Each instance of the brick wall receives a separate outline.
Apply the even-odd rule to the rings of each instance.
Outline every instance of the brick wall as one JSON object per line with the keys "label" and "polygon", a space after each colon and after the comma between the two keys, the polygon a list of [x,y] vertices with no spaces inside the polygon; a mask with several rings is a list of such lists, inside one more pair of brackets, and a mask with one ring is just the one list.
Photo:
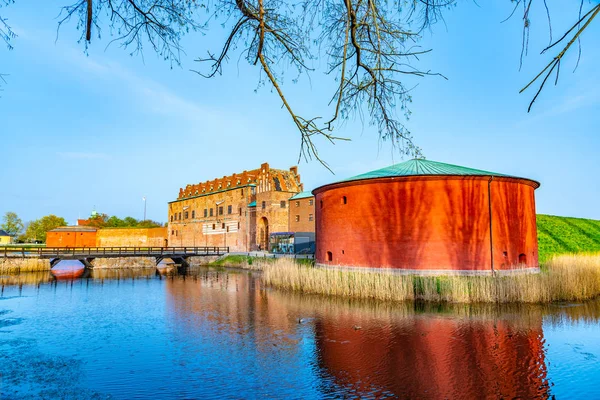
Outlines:
{"label": "brick wall", "polygon": [[96,247],[96,231],[82,232],[74,230],[72,231],[56,231],[58,232],[51,231],[47,232],[46,241],[46,247]]}
{"label": "brick wall", "polygon": [[315,216],[314,197],[307,197],[309,198],[294,199],[290,199],[289,204],[289,230],[292,232],[315,232]]}
{"label": "brick wall", "polygon": [[96,242],[97,247],[163,247],[167,245],[167,228],[163,227],[157,228],[111,228],[101,229],[97,231]]}
{"label": "brick wall", "polygon": [[[289,231],[288,199],[303,189],[296,167],[292,167],[289,171],[273,169],[267,163],[263,163],[260,168],[193,185],[180,189],[178,199],[169,204],[168,242],[172,246],[229,246],[231,251],[246,251],[256,249],[258,244],[264,249],[268,241],[268,233]],[[249,206],[255,202],[257,206]]]}

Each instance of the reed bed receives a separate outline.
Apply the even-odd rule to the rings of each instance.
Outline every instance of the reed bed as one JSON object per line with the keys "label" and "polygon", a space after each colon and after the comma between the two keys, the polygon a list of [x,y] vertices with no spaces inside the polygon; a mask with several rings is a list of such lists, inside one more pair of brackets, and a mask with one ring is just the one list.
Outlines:
{"label": "reed bed", "polygon": [[394,301],[420,300],[438,302],[467,303],[545,303],[559,301],[580,301],[600,296],[600,254],[572,254],[552,257],[545,265],[541,273],[506,276],[427,276],[399,275],[386,272],[357,272],[310,267],[296,264],[292,259],[281,259],[263,267],[263,278],[266,285],[282,289],[307,293],[355,298]]}
{"label": "reed bed", "polygon": [[0,258],[0,275],[7,274],[17,274],[23,272],[30,272],[47,271],[51,269],[49,260],[47,260],[36,258]]}

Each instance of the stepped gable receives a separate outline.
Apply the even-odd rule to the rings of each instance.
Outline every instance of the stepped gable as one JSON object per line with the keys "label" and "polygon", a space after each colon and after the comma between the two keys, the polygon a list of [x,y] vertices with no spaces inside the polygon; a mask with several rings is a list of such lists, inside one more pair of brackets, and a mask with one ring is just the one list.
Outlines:
{"label": "stepped gable", "polygon": [[271,169],[268,163],[263,163],[260,168],[217,178],[196,184],[189,184],[179,190],[178,200],[217,192],[237,187],[241,187],[249,185],[255,185],[260,186],[259,191],[272,191],[297,192],[302,190],[302,185],[300,182],[300,177],[297,173],[297,166],[292,167],[288,170]]}

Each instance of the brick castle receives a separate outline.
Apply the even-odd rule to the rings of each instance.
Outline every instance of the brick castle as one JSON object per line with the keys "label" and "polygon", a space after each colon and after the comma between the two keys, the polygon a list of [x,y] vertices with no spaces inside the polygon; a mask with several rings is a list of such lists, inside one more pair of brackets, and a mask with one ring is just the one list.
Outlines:
{"label": "brick castle", "polygon": [[196,184],[192,184],[180,189],[177,199],[169,203],[168,246],[227,246],[233,251],[269,250],[269,238],[272,233],[298,232],[314,232],[314,201],[311,194],[299,194],[304,190],[296,165],[288,170],[272,169],[268,163],[263,163],[260,168]]}

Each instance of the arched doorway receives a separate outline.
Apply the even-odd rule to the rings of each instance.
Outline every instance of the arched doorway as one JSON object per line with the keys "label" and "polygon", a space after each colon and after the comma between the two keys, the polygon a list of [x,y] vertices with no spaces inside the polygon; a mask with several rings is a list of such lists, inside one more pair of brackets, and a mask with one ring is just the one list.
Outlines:
{"label": "arched doorway", "polygon": [[259,243],[261,250],[269,251],[268,250],[269,240],[269,228],[268,221],[266,217],[262,217],[260,222],[259,235]]}

